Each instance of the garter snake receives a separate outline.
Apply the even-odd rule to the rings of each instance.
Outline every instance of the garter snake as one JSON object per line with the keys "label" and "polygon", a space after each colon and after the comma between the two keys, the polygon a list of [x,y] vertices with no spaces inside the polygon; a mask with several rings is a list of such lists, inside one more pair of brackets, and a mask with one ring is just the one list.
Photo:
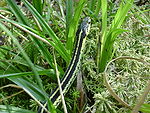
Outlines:
{"label": "garter snake", "polygon": [[[61,85],[63,93],[64,94],[65,94],[75,79],[76,78],[76,74],[75,73],[77,69],[79,63],[83,48],[84,48],[86,37],[88,34],[89,33],[91,20],[90,17],[86,17],[86,19],[85,17],[80,25],[79,29],[77,30],[76,37],[76,42],[72,58],[68,67],[64,75],[64,76],[61,81]],[[49,97],[54,106],[57,107],[60,102],[61,102],[61,98],[60,94],[59,87],[56,87],[52,92]],[[43,108],[40,107],[38,111],[38,113],[46,113]],[[47,105],[47,103],[44,103],[43,106],[46,107]]]}

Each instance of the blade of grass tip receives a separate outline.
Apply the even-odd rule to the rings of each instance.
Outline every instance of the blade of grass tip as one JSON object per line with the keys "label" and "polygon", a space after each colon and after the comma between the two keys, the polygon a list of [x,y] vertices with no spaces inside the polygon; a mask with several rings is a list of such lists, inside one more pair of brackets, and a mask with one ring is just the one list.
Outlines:
{"label": "blade of grass tip", "polygon": [[126,3],[124,6],[123,3],[121,3],[120,8],[119,8],[113,21],[111,29],[112,28],[119,28],[122,24],[125,18],[127,13],[130,9],[132,6],[134,0],[133,0],[126,1]]}
{"label": "blade of grass tip", "polygon": [[16,45],[21,52],[23,56],[31,67],[32,71],[34,72],[35,76],[34,75],[36,82],[37,80],[37,84],[41,87],[42,90],[43,88],[42,83],[37,71],[36,70],[33,64],[30,59],[25,52],[21,46],[18,41],[12,34],[5,26],[1,24],[1,21],[0,24],[0,28],[8,34],[12,39],[14,43],[15,45],[16,43]]}
{"label": "blade of grass tip", "polygon": [[67,108],[65,102],[63,93],[61,84],[59,76],[59,72],[58,72],[56,60],[54,50],[53,51],[54,61],[56,73],[58,84],[61,97],[63,105],[64,111],[64,113],[68,113],[67,110]]}
{"label": "blade of grass tip", "polygon": [[77,28],[80,16],[82,12],[82,10],[87,0],[80,0],[76,8],[75,9],[75,13],[71,23],[69,27],[69,31],[67,40],[66,47],[68,51],[68,52],[71,56],[73,48],[74,39],[76,35]]}
{"label": "blade of grass tip", "polygon": [[42,25],[44,30],[45,28],[45,30],[52,39],[54,41],[55,45],[55,47],[54,47],[65,61],[68,63],[70,59],[70,57],[66,50],[66,49],[60,40],[56,35],[54,32],[42,17],[35,9],[27,0],[22,0],[26,6],[37,19],[40,23],[41,25],[41,27]]}

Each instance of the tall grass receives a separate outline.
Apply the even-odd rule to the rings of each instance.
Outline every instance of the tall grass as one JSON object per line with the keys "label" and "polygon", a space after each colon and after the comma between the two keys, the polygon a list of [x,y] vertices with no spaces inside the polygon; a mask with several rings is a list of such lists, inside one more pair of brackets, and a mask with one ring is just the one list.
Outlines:
{"label": "tall grass", "polygon": [[[81,0],[75,9],[76,9],[74,14],[73,15],[73,19],[69,14],[73,14],[72,13],[70,10],[69,6],[67,6],[68,8],[68,15],[66,19],[68,23],[70,20],[70,24],[66,24],[68,30],[67,43],[67,48],[69,47],[68,51],[61,41],[42,16],[43,11],[43,7],[44,5],[41,0],[37,1],[33,0],[33,7],[27,0],[23,0],[23,1],[27,8],[37,20],[33,20],[38,22],[42,27],[42,31],[38,31],[41,29],[35,30],[30,24],[30,19],[26,17],[23,12],[19,9],[18,5],[16,4],[14,0],[7,0],[7,2],[12,12],[9,12],[13,14],[14,14],[18,21],[14,21],[7,18],[1,15],[2,20],[0,25],[1,30],[2,30],[9,36],[13,39],[14,44],[16,44],[22,54],[20,55],[21,60],[25,60],[25,63],[27,63],[27,65],[22,62],[22,64],[28,67],[30,72],[25,72],[28,70],[24,69],[22,71],[16,68],[17,71],[12,71],[10,70],[16,67],[14,66],[12,67],[8,65],[6,60],[5,67],[9,66],[7,70],[6,74],[2,73],[1,78],[7,78],[9,79],[21,87],[36,101],[40,104],[39,101],[42,101],[47,100],[48,96],[45,92],[43,88],[42,81],[39,75],[48,71],[41,67],[38,67],[32,63],[30,59],[27,54],[13,34],[13,32],[9,31],[2,23],[4,23],[4,21],[11,23],[15,26],[27,33],[28,37],[28,41],[29,40],[37,47],[39,52],[44,56],[44,58],[49,64],[51,68],[54,68],[53,56],[51,54],[46,47],[46,46],[42,41],[46,42],[47,44],[52,46],[65,61],[68,65],[72,52],[74,39],[75,37],[75,33],[77,29],[78,22],[84,5],[85,4],[85,0]],[[58,2],[59,5],[61,9],[61,12],[63,15],[63,11],[61,2]],[[63,70],[57,63],[59,71],[63,74]],[[43,35],[46,34],[52,39],[50,40],[49,40]],[[55,112],[55,110],[51,107],[50,106],[49,110]],[[52,106],[50,102],[49,101],[49,105]],[[40,25],[36,25],[37,28]],[[1,65],[5,65],[2,62]],[[71,43],[68,41],[69,40],[71,40]],[[5,69],[4,67],[4,71],[6,71]],[[67,1],[70,3],[72,2]],[[18,58],[18,55],[16,54]]]}
{"label": "tall grass", "polygon": [[68,32],[67,35],[68,33],[67,40],[66,47],[69,53],[70,54],[71,54],[73,49],[74,37],[75,39],[77,29],[80,16],[82,12],[82,10],[86,2],[86,0],[80,0],[76,8],[75,9],[74,16],[71,18],[69,20],[70,23]]}
{"label": "tall grass", "polygon": [[44,3],[43,2],[45,1],[41,0],[34,0],[32,1],[33,3],[34,8],[38,11],[38,13],[42,15],[43,11],[43,7]]}
{"label": "tall grass", "polygon": [[[0,79],[7,79],[11,81],[19,86],[35,100],[37,104],[35,106],[40,106],[44,107],[41,102],[45,100],[48,104],[48,110],[46,107],[45,110],[55,113],[58,111],[54,107],[50,101],[47,93],[46,92],[47,87],[45,84],[52,85],[49,83],[49,79],[56,80],[56,76],[60,71],[60,78],[64,73],[64,71],[69,63],[71,59],[75,41],[76,33],[81,17],[90,16],[92,20],[92,26],[87,45],[91,42],[96,40],[92,38],[97,38],[97,47],[95,49],[92,44],[92,47],[96,50],[92,50],[93,53],[97,52],[96,55],[90,56],[89,55],[88,59],[94,59],[95,67],[90,67],[90,63],[88,69],[84,73],[88,75],[90,73],[94,75],[93,79],[96,81],[89,80],[87,86],[88,87],[94,87],[96,90],[91,93],[100,93],[94,96],[95,100],[95,104],[92,106],[101,105],[97,109],[97,111],[108,112],[109,110],[113,112],[117,109],[119,109],[120,105],[112,102],[114,100],[108,98],[108,91],[104,92],[102,91],[106,90],[101,82],[102,78],[98,81],[97,77],[104,71],[107,64],[114,56],[115,52],[114,44],[120,34],[129,31],[122,28],[126,19],[130,18],[129,11],[132,12],[131,8],[133,5],[134,0],[123,0],[118,3],[118,9],[113,14],[109,15],[110,9],[110,2],[113,8],[114,3],[110,1],[106,0],[79,0],[79,2],[75,2],[74,0],[65,0],[67,1],[58,0],[57,2],[49,0],[46,2],[52,4],[47,4],[40,0],[34,0],[30,3],[26,0],[21,0],[25,6],[25,11],[21,10],[14,0],[7,0],[8,8],[0,8],[1,13],[0,14],[0,32],[1,32],[12,40],[5,45],[0,46]],[[24,112],[34,112],[31,110],[26,110],[7,105],[7,102],[5,102],[5,106],[0,104],[0,110],[3,109],[3,111],[12,111],[19,112],[20,110]],[[144,19],[138,15],[136,17],[144,23],[148,24],[150,19],[145,15],[146,19]],[[52,55],[53,47],[56,52],[54,56]],[[89,71],[93,69],[97,69],[92,73]],[[115,109],[110,107],[112,104],[114,108],[114,106],[116,104]],[[102,85],[98,88],[97,83]],[[141,10],[136,7],[139,12]],[[69,105],[67,102],[67,108]],[[50,9],[45,9],[48,7]],[[142,11],[140,13],[144,14]],[[90,85],[93,83],[95,85]],[[55,71],[56,68],[57,74]],[[92,92],[92,88],[90,89]]]}
{"label": "tall grass", "polygon": [[107,26],[108,28],[107,23],[107,0],[103,0],[101,1],[102,17],[102,32],[101,43],[101,47],[100,60],[98,62],[99,68],[100,72],[103,72],[107,63],[113,56],[113,44],[116,39],[118,35],[126,31],[126,30],[121,29],[121,25],[123,24],[125,18],[133,3],[133,0],[129,0],[124,3],[123,1],[121,2],[118,10],[111,25],[110,25],[108,29]]}

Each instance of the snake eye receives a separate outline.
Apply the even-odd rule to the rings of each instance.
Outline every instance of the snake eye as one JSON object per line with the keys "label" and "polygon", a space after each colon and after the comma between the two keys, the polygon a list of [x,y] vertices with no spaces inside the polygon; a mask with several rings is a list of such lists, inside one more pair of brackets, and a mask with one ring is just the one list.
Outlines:
{"label": "snake eye", "polygon": [[91,23],[91,19],[89,17],[88,19],[88,23],[90,24]]}

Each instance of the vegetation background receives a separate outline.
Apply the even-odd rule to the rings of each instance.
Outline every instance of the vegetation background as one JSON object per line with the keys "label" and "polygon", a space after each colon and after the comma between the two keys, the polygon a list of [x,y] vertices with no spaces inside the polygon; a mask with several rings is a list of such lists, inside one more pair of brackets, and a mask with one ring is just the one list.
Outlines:
{"label": "vegetation background", "polygon": [[[76,38],[76,32],[83,18],[89,16],[92,20],[90,32],[87,38],[85,46],[80,64],[82,65],[81,72],[83,79],[81,86],[85,88],[83,92],[76,89],[77,82],[75,82],[65,96],[65,101],[68,113],[86,112],[99,113],[135,113],[140,110],[144,113],[150,113],[150,68],[150,19],[150,1],[146,0],[73,0],[24,0],[1,0],[0,3],[0,113],[33,113],[37,112],[38,107],[41,101],[48,101],[50,108],[47,108],[53,113],[60,112],[64,112],[64,108],[61,103],[56,110],[48,99],[48,95],[57,85],[57,79],[55,70],[57,66],[61,78],[66,70],[72,56],[74,45]],[[83,100],[85,99],[80,96],[81,93],[85,93],[87,99],[85,100],[86,105],[81,105],[78,99]],[[53,63],[56,58],[57,64]]]}

